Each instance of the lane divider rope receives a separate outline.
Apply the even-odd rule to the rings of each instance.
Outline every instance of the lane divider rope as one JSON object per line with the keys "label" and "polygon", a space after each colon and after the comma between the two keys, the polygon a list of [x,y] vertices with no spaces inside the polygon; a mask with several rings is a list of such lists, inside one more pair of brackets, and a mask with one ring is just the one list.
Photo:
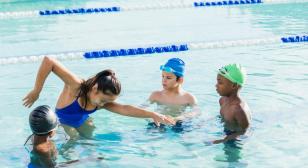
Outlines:
{"label": "lane divider rope", "polygon": [[273,3],[297,3],[308,2],[308,0],[238,0],[206,1],[197,2],[195,1],[184,1],[178,2],[180,1],[172,2],[156,2],[152,4],[144,4],[132,6],[126,5],[108,7],[102,8],[104,7],[98,8],[81,8],[69,9],[41,10],[31,11],[9,12],[0,12],[0,19],[18,18],[27,17],[31,17],[50,16],[59,15],[92,14],[99,14],[112,13],[124,11],[144,10],[159,9],[165,9],[188,8],[212,7],[225,6],[248,5],[252,5],[264,3],[268,4]]}
{"label": "lane divider rope", "polygon": [[[49,54],[49,56],[54,57],[60,60],[69,60],[88,59],[108,57],[127,56],[147,55],[152,54],[156,54],[178,52],[184,52],[190,50],[190,51],[194,50],[209,49],[218,48],[237,47],[250,46],[272,44],[276,44],[283,43],[287,44],[292,43],[297,43],[308,42],[308,35],[304,35],[300,36],[277,37],[258,39],[233,40],[229,41],[205,42],[197,42],[177,44],[165,45],[159,45],[144,47],[127,48],[113,49],[109,49],[99,50],[87,52],[75,52],[55,54]],[[33,56],[11,57],[6,57],[0,58],[0,65],[14,64],[23,63],[28,63],[40,61],[45,55],[40,55],[38,56]]]}

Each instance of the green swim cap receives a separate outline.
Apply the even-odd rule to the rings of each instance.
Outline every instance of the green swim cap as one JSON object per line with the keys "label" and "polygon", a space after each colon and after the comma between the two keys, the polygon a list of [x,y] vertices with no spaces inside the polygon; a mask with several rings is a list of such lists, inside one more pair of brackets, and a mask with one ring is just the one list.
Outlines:
{"label": "green swim cap", "polygon": [[233,83],[235,83],[241,86],[245,85],[246,71],[240,64],[229,64],[219,69],[218,73],[224,77],[229,80]]}

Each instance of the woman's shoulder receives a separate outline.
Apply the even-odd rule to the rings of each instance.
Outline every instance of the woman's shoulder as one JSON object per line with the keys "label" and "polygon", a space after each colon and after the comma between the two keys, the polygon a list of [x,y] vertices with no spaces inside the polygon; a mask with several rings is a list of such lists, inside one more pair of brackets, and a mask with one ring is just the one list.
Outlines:
{"label": "woman's shoulder", "polygon": [[82,83],[86,80],[82,79],[80,79],[79,82],[77,82],[73,84],[65,84],[63,89],[61,95],[66,95],[63,97],[67,97],[67,96],[72,98],[76,98],[78,95],[79,94]]}

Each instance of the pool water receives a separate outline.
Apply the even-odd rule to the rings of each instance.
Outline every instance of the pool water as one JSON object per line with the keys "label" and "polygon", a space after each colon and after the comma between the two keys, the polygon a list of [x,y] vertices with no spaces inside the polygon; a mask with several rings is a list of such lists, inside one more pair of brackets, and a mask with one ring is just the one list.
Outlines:
{"label": "pool water", "polygon": [[[209,167],[303,167],[307,165],[308,147],[306,140],[308,128],[307,104],[308,100],[308,43],[276,44],[245,47],[241,46],[227,48],[196,50],[178,53],[168,53],[129,57],[122,57],[86,60],[70,60],[61,62],[73,72],[86,79],[103,69],[114,69],[124,88],[117,102],[139,106],[146,101],[152,91],[161,89],[161,74],[159,67],[170,58],[179,57],[185,61],[187,69],[183,88],[196,96],[202,115],[193,121],[189,127],[181,132],[176,132],[168,127],[164,130],[148,129],[146,120],[120,116],[104,110],[100,110],[92,115],[96,127],[94,140],[80,139],[76,141],[67,141],[61,128],[54,139],[59,152],[57,162],[62,163],[80,158],[79,162],[65,165],[69,167]],[[110,49],[185,42],[249,39],[302,34],[308,34],[308,3],[265,4],[251,6],[247,5],[230,7],[197,8],[162,10],[135,11],[93,15],[57,16],[8,19],[0,20],[0,57],[8,57],[59,53],[71,51],[91,51],[97,49]],[[28,124],[28,115],[31,110],[22,106],[22,99],[33,87],[37,71],[40,64],[36,63],[0,65],[0,110],[0,159],[1,167],[26,167],[29,162],[29,154],[22,144],[31,132]],[[241,91],[242,96],[248,103],[252,111],[252,125],[248,137],[239,142],[227,144],[209,145],[205,142],[224,137],[223,127],[218,116],[219,112],[218,95],[215,90],[216,70],[223,65],[234,62],[242,64],[248,71],[247,85]],[[9,0],[0,3],[0,12],[81,7],[106,6],[117,4],[126,4],[130,5],[142,3],[138,1],[48,1]],[[55,107],[56,100],[63,86],[62,82],[52,73],[48,78],[39,99],[34,106],[45,104]]]}

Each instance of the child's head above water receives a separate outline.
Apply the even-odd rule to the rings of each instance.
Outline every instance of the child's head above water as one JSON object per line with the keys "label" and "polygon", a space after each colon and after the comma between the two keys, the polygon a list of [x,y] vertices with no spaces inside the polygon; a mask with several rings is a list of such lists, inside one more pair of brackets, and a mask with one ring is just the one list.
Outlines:
{"label": "child's head above water", "polygon": [[57,117],[54,111],[51,110],[49,106],[45,105],[41,106],[36,107],[30,114],[29,117],[29,124],[32,131],[34,135],[40,136],[44,136],[48,135],[56,129],[58,122]]}
{"label": "child's head above water", "polygon": [[171,88],[179,86],[178,85],[183,83],[183,79],[185,70],[185,65],[184,61],[178,58],[170,58],[165,64],[160,66],[160,70],[162,70],[162,83],[164,88],[166,89]]}
{"label": "child's head above water", "polygon": [[222,96],[227,96],[235,91],[237,91],[245,84],[246,76],[246,70],[239,64],[229,64],[223,67],[218,70],[217,80],[216,89],[217,87],[217,92]]}

